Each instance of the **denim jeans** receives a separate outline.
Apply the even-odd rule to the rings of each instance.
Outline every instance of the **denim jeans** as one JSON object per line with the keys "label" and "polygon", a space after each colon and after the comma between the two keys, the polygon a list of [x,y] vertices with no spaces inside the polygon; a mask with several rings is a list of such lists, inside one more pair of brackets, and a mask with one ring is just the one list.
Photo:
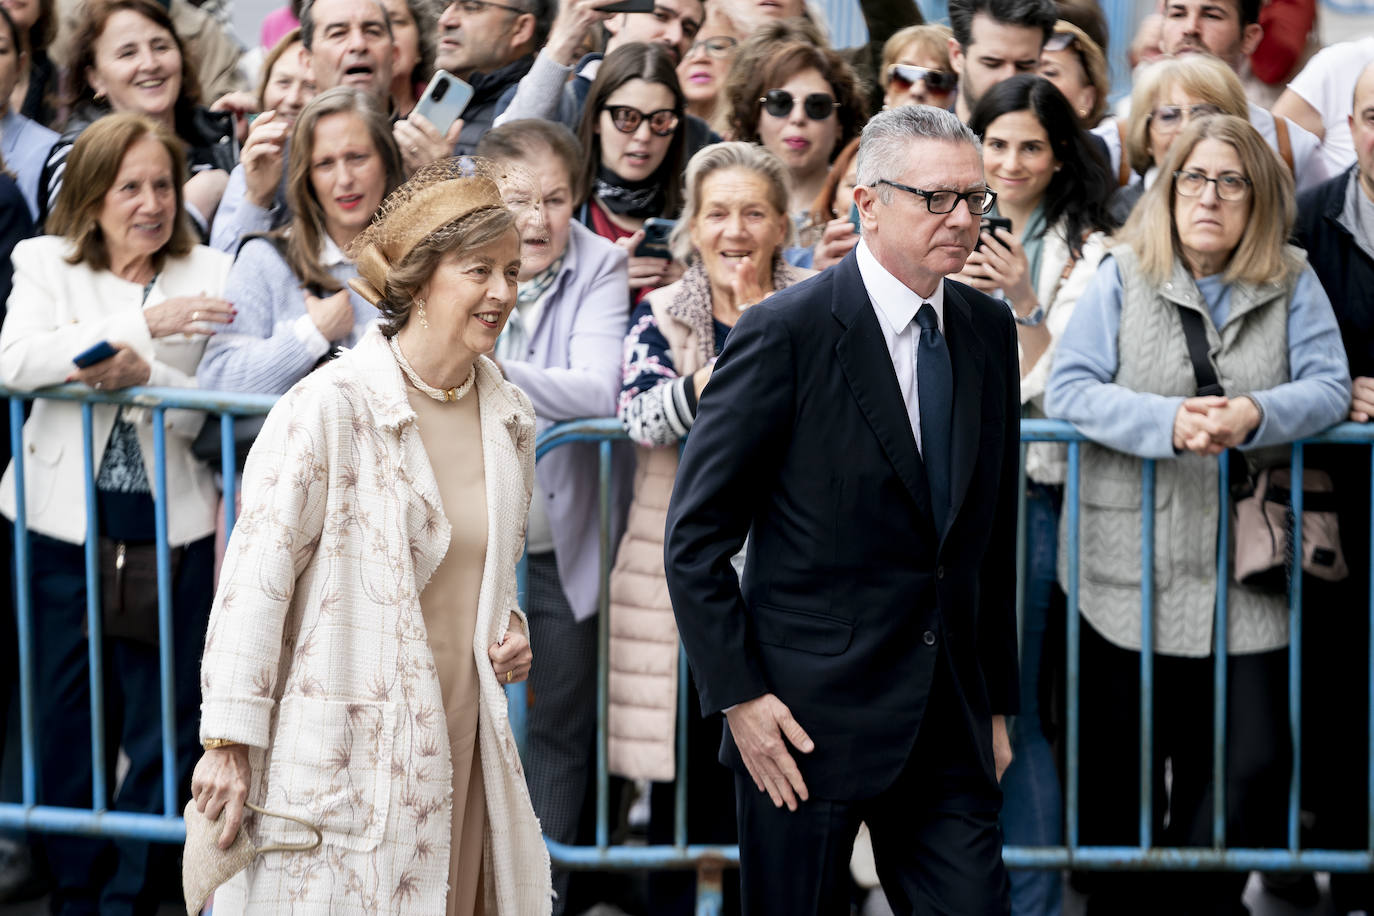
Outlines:
{"label": "denim jeans", "polygon": [[[1052,592],[1056,586],[1057,531],[1063,488],[1029,483],[1025,502],[1027,550],[1021,641],[1020,689],[1021,711],[1012,724],[1011,740],[1014,757],[1002,780],[1003,802],[1001,821],[1006,845],[1058,846],[1063,842],[1063,800],[1052,750],[1043,732],[1038,702],[1041,658]],[[1062,880],[1059,870],[1012,870],[1012,916],[1058,916],[1061,910]]]}

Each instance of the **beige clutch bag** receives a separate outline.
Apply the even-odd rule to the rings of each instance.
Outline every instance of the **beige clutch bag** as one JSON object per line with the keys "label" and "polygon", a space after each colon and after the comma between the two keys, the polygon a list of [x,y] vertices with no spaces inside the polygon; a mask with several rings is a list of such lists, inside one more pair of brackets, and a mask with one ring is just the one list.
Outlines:
{"label": "beige clutch bag", "polygon": [[193,798],[185,807],[186,839],[183,860],[183,884],[188,916],[198,916],[213,891],[251,863],[255,857],[264,853],[286,851],[309,851],[322,844],[322,835],[318,827],[300,818],[267,810],[247,802],[246,808],[263,816],[276,817],[297,823],[313,834],[313,839],[296,844],[277,844],[256,848],[250,843],[247,830],[241,828],[233,844],[226,850],[219,849],[218,841],[222,828],[217,821],[212,821],[199,811]]}

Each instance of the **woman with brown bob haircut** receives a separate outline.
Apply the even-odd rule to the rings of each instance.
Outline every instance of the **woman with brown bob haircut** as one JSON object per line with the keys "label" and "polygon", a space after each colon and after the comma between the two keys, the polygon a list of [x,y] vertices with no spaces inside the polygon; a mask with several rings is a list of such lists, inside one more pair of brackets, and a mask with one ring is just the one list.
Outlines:
{"label": "woman with brown bob haircut", "polygon": [[[822,189],[835,155],[861,131],[868,109],[851,66],[836,51],[801,41],[786,41],[767,48],[771,39],[765,31],[752,38],[740,53],[727,81],[730,131],[734,140],[760,143],[778,156],[787,167],[790,179],[789,212],[799,227],[805,223],[812,204]],[[801,245],[811,245],[815,239],[802,239]]]}
{"label": "woman with brown bob haircut", "polygon": [[[29,572],[34,603],[34,646],[38,751],[43,777],[40,804],[84,808],[92,802],[93,757],[126,753],[130,768],[112,799],[96,798],[95,807],[176,816],[163,808],[162,732],[159,705],[159,648],[170,651],[175,698],[175,783],[184,798],[196,755],[200,696],[198,663],[210,606],[216,491],[212,474],[189,451],[205,415],[173,409],[165,412],[165,530],[157,526],[153,413],[105,403],[91,405],[94,482],[84,470],[81,402],[36,400],[24,430],[26,524],[34,561]],[[7,386],[29,389],[76,381],[103,392],[139,385],[195,387],[195,371],[208,336],[232,320],[232,306],[222,298],[230,265],[226,255],[198,245],[183,213],[183,144],[164,127],[140,115],[118,113],[93,124],[74,144],[48,235],[19,243],[14,252],[15,276],[0,341],[0,377]],[[112,857],[101,840],[38,836],[55,877],[54,907],[88,912],[133,912],[161,893],[158,877],[175,866],[175,848],[128,839],[116,841]],[[106,681],[107,747],[91,747],[85,560],[88,538],[99,555]],[[157,588],[150,586],[159,538],[171,547],[172,645],[159,646]],[[0,482],[0,512],[14,520],[18,503],[13,464]],[[79,354],[105,343],[111,352],[80,369],[73,365]],[[96,519],[87,519],[87,486],[95,487]]]}

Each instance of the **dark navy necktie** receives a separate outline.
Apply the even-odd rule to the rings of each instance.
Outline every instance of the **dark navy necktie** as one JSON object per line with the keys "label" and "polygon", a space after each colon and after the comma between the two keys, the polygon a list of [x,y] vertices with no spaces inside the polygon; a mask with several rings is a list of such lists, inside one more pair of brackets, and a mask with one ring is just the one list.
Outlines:
{"label": "dark navy necktie", "polygon": [[932,509],[937,532],[943,533],[950,507],[950,444],[953,386],[952,366],[944,337],[940,332],[934,308],[927,302],[922,304],[914,318],[921,331],[917,348],[917,385],[920,416],[921,450],[930,492]]}

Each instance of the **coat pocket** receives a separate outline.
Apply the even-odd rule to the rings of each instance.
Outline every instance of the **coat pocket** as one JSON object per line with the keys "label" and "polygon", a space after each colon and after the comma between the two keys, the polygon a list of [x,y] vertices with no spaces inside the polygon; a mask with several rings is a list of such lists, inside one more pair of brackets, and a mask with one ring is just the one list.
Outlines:
{"label": "coat pocket", "polygon": [[[277,723],[268,761],[265,808],[304,818],[322,829],[325,843],[354,851],[368,851],[377,847],[385,834],[391,791],[391,765],[396,727],[395,703],[320,699],[289,695],[280,701]],[[293,841],[301,831],[275,818],[262,818],[260,831],[263,842]]]}
{"label": "coat pocket", "polygon": [[[1080,542],[1082,573],[1086,580],[1109,586],[1139,588],[1142,583],[1142,480],[1139,473],[1094,473],[1083,473],[1081,480],[1081,514],[1082,524]],[[1173,476],[1157,466],[1154,498],[1155,522],[1154,583],[1158,589],[1166,586],[1172,581],[1173,565],[1168,534],[1168,510],[1172,501]]]}
{"label": "coat pocket", "polygon": [[842,653],[851,643],[853,631],[853,622],[837,617],[761,604],[755,607],[752,617],[757,641],[761,644],[799,650],[819,655],[832,656]]}

